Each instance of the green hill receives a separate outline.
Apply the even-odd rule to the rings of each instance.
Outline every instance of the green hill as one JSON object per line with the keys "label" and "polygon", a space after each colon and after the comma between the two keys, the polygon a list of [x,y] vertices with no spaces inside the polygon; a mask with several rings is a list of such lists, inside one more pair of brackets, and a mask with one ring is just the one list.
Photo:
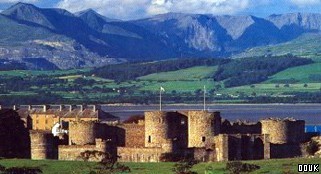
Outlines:
{"label": "green hill", "polygon": [[[321,97],[316,96],[321,87],[321,63],[315,62],[308,59],[289,56],[281,57],[257,57],[244,59],[220,60],[212,60],[208,59],[200,60],[193,59],[160,61],[156,62],[139,62],[122,64],[95,69],[84,69],[53,71],[0,71],[0,103],[13,104],[22,104],[29,103],[33,104],[52,103],[138,103],[157,103],[160,86],[165,87],[164,98],[168,103],[199,103],[202,99],[203,86],[206,85],[208,102],[250,102],[258,97],[280,98],[284,97],[301,95],[302,91],[315,96],[306,99],[296,98],[296,101],[314,102]],[[295,100],[280,101],[277,99],[270,102],[292,102]],[[47,94],[40,97],[35,97],[41,94]],[[268,100],[260,100],[265,103]]]}
{"label": "green hill", "polygon": [[144,80],[165,81],[191,81],[203,79],[211,77],[216,72],[217,68],[217,66],[195,66],[195,67],[183,69],[182,70],[172,71],[167,72],[155,73],[148,75],[140,77],[137,79]]}
{"label": "green hill", "polygon": [[282,83],[286,82],[291,83],[302,83],[317,82],[321,82],[321,78],[319,81],[317,77],[319,76],[321,77],[321,63],[315,63],[313,64],[305,65],[291,68],[287,69],[276,74],[268,78],[270,78],[270,79],[264,83]]}
{"label": "green hill", "polygon": [[276,56],[290,54],[299,56],[303,57],[314,58],[321,58],[321,33],[307,33],[309,34],[304,34],[297,38],[288,42],[274,45],[258,47],[248,49],[245,51],[232,57],[236,58],[251,57],[256,56],[260,56],[269,55]]}

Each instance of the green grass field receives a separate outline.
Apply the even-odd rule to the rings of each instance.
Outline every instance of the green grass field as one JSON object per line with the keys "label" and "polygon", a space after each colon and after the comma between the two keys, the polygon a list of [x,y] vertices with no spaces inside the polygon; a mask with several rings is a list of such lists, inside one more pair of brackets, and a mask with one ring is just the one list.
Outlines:
{"label": "green grass field", "polygon": [[[19,90],[13,90],[0,83],[0,90],[4,91],[0,96],[6,96],[15,97],[22,96],[37,97],[39,91],[42,93],[49,92],[67,100],[86,101],[89,99],[93,101],[105,102],[108,97],[123,96],[127,97],[146,96],[146,91],[158,93],[160,86],[165,87],[165,93],[169,94],[175,91],[179,95],[183,93],[189,92],[194,95],[196,90],[202,90],[205,84],[207,91],[215,89],[215,94],[227,94],[220,98],[218,102],[226,102],[231,103],[246,102],[246,96],[266,96],[281,97],[285,95],[284,93],[307,92],[319,92],[321,89],[321,80],[311,80],[311,75],[321,78],[321,63],[316,63],[290,68],[280,72],[272,76],[270,76],[268,80],[258,84],[248,85],[229,88],[224,88],[223,81],[218,82],[214,82],[212,77],[217,70],[218,66],[197,66],[190,68],[173,71],[157,73],[140,77],[135,80],[123,81],[116,81],[94,76],[88,73],[90,69],[59,70],[55,71],[28,71],[24,70],[0,71],[0,76],[15,77],[26,77],[27,81],[31,77],[36,77],[40,75],[48,75],[50,78],[65,79],[69,82],[64,81],[41,86],[35,85]],[[78,78],[83,78],[86,80],[94,80],[91,85],[86,84],[80,85],[74,81]],[[106,92],[99,89],[101,89],[110,89]],[[289,82],[289,87],[283,86]],[[121,96],[119,91],[122,91]]]}
{"label": "green grass field", "polygon": [[28,70],[20,70],[4,71],[0,71],[0,76],[16,76],[20,77],[27,76],[37,76],[41,75],[58,76],[67,76],[71,74],[77,74],[84,73],[90,71],[90,68],[85,68],[87,69],[81,69],[63,70],[58,70],[46,71]]}
{"label": "green grass field", "polygon": [[[284,87],[284,84],[279,84],[279,87],[276,87],[277,84],[273,83],[271,84],[261,83],[263,84],[258,84],[242,86],[238,87],[228,88],[221,90],[220,93],[229,94],[234,94],[242,92],[246,94],[250,94],[254,92],[258,94],[270,94],[279,95],[286,92],[315,92],[320,91],[321,85],[321,83],[302,83],[294,84],[290,84],[289,87]],[[308,86],[304,87],[305,84]]]}
{"label": "green grass field", "polygon": [[[95,167],[98,163],[88,162],[59,161],[46,160],[48,161],[41,161],[23,160],[12,159],[8,160],[0,160],[0,164],[6,167],[40,167],[45,174],[88,174],[91,168]],[[268,160],[252,161],[248,161],[248,163],[252,163],[260,166],[260,169],[252,173],[273,173],[277,174],[288,173],[297,173],[297,165],[305,163],[312,164],[321,164],[321,159],[319,158],[303,159],[305,158],[297,158],[293,159],[288,159]],[[167,174],[174,173],[170,170],[172,170],[174,163],[124,163],[131,168],[133,174]],[[226,163],[222,162],[218,162],[214,163],[200,163],[194,166],[193,170],[199,174],[204,174],[207,169],[212,168],[209,174],[219,174],[228,173],[225,169]]]}
{"label": "green grass field", "polygon": [[290,79],[292,78],[302,83],[308,83],[312,81],[309,78],[310,75],[317,74],[321,74],[321,63],[315,63],[313,64],[305,65],[287,69],[272,76],[270,78],[266,83],[271,83],[271,81],[279,80]]}
{"label": "green grass field", "polygon": [[157,91],[159,91],[160,86],[164,87],[165,91],[170,92],[174,90],[175,90],[178,92],[193,92],[198,89],[204,90],[203,89],[205,84],[207,88],[207,90],[209,90],[213,89],[213,80],[207,79],[209,80],[190,81],[167,81],[163,82],[147,83],[140,88],[140,90]]}
{"label": "green grass field", "polygon": [[191,81],[203,79],[208,78],[217,70],[217,66],[198,66],[190,68],[189,68],[176,71],[164,72],[160,73],[156,73],[145,76],[140,77],[137,79],[143,80],[162,81]]}

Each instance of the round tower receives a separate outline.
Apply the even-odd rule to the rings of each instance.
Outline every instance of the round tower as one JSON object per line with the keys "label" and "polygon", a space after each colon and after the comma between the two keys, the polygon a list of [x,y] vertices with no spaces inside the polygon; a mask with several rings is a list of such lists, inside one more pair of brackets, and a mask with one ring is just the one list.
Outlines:
{"label": "round tower", "polygon": [[276,144],[295,143],[299,143],[303,141],[304,139],[304,130],[305,122],[302,120],[284,119],[286,120],[276,119],[264,119],[266,120],[261,120],[262,128],[262,134],[269,134],[270,140],[271,143]]}
{"label": "round tower", "polygon": [[69,145],[82,145],[95,144],[95,139],[97,136],[97,131],[98,123],[97,123],[93,121],[76,121],[74,122],[69,122]]}
{"label": "round tower", "polygon": [[188,147],[205,147],[211,141],[212,137],[219,134],[220,133],[221,121],[220,112],[217,112],[211,113],[207,111],[189,111],[188,114]]}
{"label": "round tower", "polygon": [[30,133],[31,159],[36,160],[53,159],[54,155],[55,157],[54,150],[54,138],[52,133],[48,131],[39,131],[31,130]]}
{"label": "round tower", "polygon": [[168,138],[168,125],[169,127],[167,116],[167,112],[159,111],[148,111],[150,112],[145,112],[145,147],[162,147],[162,144],[165,143]]}

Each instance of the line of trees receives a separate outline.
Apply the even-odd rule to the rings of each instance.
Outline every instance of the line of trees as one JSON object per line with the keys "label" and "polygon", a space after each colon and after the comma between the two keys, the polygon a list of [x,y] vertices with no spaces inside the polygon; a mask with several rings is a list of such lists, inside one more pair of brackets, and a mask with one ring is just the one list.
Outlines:
{"label": "line of trees", "polygon": [[144,76],[149,74],[162,72],[173,71],[184,69],[196,66],[212,66],[226,63],[230,61],[230,59],[175,59],[173,60],[168,60],[155,62],[123,63],[125,64],[110,65],[92,70],[89,74],[94,74],[97,76],[118,81],[134,80],[138,77]]}

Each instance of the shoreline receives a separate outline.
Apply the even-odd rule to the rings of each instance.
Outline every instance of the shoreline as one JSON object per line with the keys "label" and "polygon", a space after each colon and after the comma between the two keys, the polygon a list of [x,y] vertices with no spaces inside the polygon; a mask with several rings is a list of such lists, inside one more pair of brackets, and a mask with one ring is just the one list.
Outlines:
{"label": "shoreline", "polygon": [[[288,106],[297,105],[305,106],[312,105],[310,106],[317,105],[321,105],[321,103],[252,103],[219,103],[215,104],[213,103],[209,103],[211,104],[206,104],[206,106],[257,106],[255,105],[260,106],[266,105],[269,106],[283,106],[290,105]],[[115,107],[120,106],[124,107],[125,106],[159,106],[159,104],[148,104],[150,105],[142,104],[138,104],[122,103],[119,103],[115,104],[100,104],[98,105],[105,106],[113,106]],[[170,104],[162,103],[163,106],[203,106],[203,104],[184,104],[186,103]]]}

